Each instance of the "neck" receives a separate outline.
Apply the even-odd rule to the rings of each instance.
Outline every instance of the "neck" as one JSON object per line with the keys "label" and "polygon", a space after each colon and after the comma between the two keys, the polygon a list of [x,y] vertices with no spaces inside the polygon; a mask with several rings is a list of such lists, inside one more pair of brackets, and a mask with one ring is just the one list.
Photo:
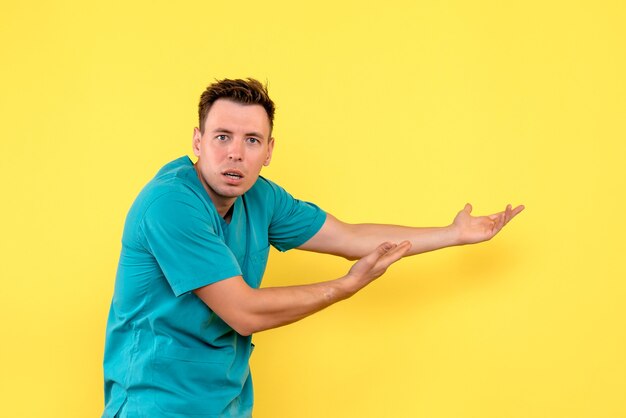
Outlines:
{"label": "neck", "polygon": [[196,172],[198,178],[200,182],[209,196],[218,213],[225,221],[229,222],[232,216],[232,209],[237,198],[238,197],[227,197],[219,196],[206,182],[200,172],[196,164],[194,164],[194,168]]}

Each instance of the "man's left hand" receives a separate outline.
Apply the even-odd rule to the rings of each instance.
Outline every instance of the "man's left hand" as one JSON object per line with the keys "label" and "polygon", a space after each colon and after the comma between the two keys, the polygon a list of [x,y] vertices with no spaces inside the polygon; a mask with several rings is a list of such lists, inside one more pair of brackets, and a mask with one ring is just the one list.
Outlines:
{"label": "man's left hand", "polygon": [[513,209],[509,203],[504,211],[486,216],[471,216],[472,206],[468,203],[456,216],[451,227],[457,233],[459,245],[477,243],[489,240],[495,236],[502,228],[524,209],[524,205],[520,205]]}

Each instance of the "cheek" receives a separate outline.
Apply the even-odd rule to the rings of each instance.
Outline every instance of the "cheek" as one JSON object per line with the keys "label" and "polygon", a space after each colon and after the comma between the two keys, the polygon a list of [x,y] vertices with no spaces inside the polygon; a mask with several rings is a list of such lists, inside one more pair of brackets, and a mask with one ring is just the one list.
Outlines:
{"label": "cheek", "polygon": [[267,158],[265,157],[262,159],[260,159],[255,162],[255,166],[258,172],[259,171],[264,167],[264,164]]}
{"label": "cheek", "polygon": [[207,150],[203,153],[203,157],[207,163],[212,166],[216,166],[216,164],[223,160],[223,156],[221,155],[220,150],[214,149],[210,149],[212,150]]}

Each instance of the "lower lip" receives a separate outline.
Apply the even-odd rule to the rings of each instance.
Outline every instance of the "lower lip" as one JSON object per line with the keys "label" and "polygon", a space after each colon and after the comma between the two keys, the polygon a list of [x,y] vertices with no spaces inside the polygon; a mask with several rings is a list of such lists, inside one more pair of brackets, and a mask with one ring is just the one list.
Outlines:
{"label": "lower lip", "polygon": [[238,185],[242,183],[243,181],[243,177],[232,177],[227,175],[223,175],[227,184],[234,185]]}

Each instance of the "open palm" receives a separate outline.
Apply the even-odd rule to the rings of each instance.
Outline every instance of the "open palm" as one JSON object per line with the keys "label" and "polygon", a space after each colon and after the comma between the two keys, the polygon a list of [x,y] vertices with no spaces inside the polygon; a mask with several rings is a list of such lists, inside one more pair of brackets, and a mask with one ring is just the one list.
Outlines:
{"label": "open palm", "polygon": [[456,216],[452,225],[456,230],[458,234],[458,239],[460,244],[471,244],[486,241],[492,238],[512,219],[524,209],[523,204],[513,209],[509,203],[504,211],[485,216],[471,216],[472,206],[468,203]]}

